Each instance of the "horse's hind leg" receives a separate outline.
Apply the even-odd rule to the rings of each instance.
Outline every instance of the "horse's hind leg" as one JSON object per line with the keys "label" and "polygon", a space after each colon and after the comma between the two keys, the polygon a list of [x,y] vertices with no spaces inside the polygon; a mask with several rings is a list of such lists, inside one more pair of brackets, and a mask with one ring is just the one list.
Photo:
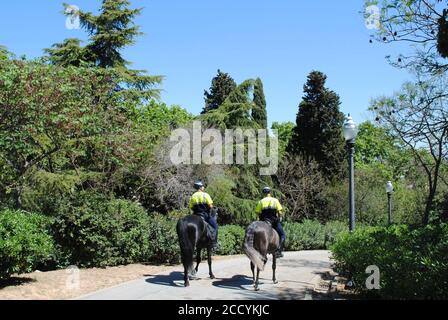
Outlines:
{"label": "horse's hind leg", "polygon": [[276,278],[276,258],[274,253],[273,258],[273,262],[272,266],[273,272],[273,283],[275,284],[279,283],[278,282]]}
{"label": "horse's hind leg", "polygon": [[257,267],[257,273],[255,283],[255,291],[259,291],[260,290],[259,287],[259,277],[260,271]]}
{"label": "horse's hind leg", "polygon": [[209,273],[209,275],[211,279],[215,279],[215,277],[212,271],[212,252],[210,246],[207,250],[208,256]]}
{"label": "horse's hind leg", "polygon": [[253,262],[251,262],[250,265],[253,277],[253,282],[255,287],[255,280],[256,282],[255,273],[255,266]]}
{"label": "horse's hind leg", "polygon": [[189,270],[188,266],[184,265],[184,285],[185,287],[189,287],[190,286],[189,279]]}
{"label": "horse's hind leg", "polygon": [[196,275],[198,271],[198,268],[201,262],[201,257],[202,251],[201,249],[197,249],[197,253],[196,260],[197,264],[193,272],[193,275]]}

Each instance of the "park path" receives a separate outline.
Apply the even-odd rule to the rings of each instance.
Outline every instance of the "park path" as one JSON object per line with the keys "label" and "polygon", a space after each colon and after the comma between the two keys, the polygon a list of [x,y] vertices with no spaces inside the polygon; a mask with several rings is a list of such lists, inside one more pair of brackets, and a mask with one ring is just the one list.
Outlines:
{"label": "park path", "polygon": [[274,285],[271,280],[272,276],[271,259],[269,261],[264,272],[260,273],[260,291],[256,293],[253,289],[248,257],[240,256],[227,260],[214,261],[213,268],[216,279],[212,280],[208,276],[208,267],[205,260],[200,266],[198,274],[199,280],[191,281],[191,286],[187,288],[183,287],[183,269],[179,266],[159,274],[149,275],[144,278],[122,284],[112,288],[102,290],[79,298],[83,300],[243,300],[304,300],[316,298],[313,294],[313,288],[320,279],[320,275],[331,270],[330,253],[326,251],[304,251],[300,252],[286,252],[284,258],[278,260],[277,272],[278,284]]}

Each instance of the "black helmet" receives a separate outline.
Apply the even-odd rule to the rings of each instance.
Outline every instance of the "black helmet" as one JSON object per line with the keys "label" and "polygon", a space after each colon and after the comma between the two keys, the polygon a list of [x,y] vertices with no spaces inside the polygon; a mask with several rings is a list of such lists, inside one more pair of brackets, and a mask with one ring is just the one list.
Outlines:
{"label": "black helmet", "polygon": [[263,189],[263,193],[266,194],[270,194],[272,190],[271,189],[270,187],[264,187]]}
{"label": "black helmet", "polygon": [[194,188],[198,190],[202,188],[203,186],[204,188],[204,183],[203,185],[202,181],[196,181],[194,185]]}

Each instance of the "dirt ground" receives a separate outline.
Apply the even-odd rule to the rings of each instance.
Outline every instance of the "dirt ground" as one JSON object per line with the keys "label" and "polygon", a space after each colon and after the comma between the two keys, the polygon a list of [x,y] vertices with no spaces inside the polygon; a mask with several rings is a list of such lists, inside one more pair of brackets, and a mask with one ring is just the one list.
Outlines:
{"label": "dirt ground", "polygon": [[[106,288],[112,287],[128,281],[131,281],[142,277],[155,275],[168,269],[172,268],[172,266],[156,266],[137,264],[132,265],[103,268],[80,269],[78,274],[77,270],[67,269],[45,272],[38,272],[16,276],[6,283],[0,283],[0,300],[61,300],[72,299]],[[217,257],[212,258],[215,260],[228,259],[233,257]]]}

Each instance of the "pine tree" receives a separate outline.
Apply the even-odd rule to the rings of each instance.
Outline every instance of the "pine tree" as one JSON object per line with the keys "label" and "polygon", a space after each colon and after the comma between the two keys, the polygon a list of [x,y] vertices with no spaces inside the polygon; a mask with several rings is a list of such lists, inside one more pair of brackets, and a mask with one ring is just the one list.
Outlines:
{"label": "pine tree", "polygon": [[79,67],[83,64],[89,64],[85,56],[87,51],[81,47],[81,40],[74,38],[66,39],[61,43],[54,44],[51,48],[43,50],[49,55],[47,58],[51,64],[57,65],[65,67],[70,66],[74,66]]}
{"label": "pine tree", "polygon": [[254,104],[254,109],[252,111],[252,117],[254,120],[261,128],[266,129],[268,125],[267,124],[267,118],[266,101],[264,93],[263,84],[260,78],[257,78],[254,85],[254,96],[253,101],[255,105]]}
{"label": "pine tree", "polygon": [[236,82],[231,78],[229,74],[221,72],[219,69],[217,76],[212,79],[212,84],[209,92],[207,91],[204,92],[205,100],[205,106],[202,112],[204,114],[212,110],[216,110],[223,104],[226,99],[237,87]]}
{"label": "pine tree", "polygon": [[[142,35],[138,27],[134,23],[134,19],[141,13],[142,9],[130,9],[130,2],[127,0],[103,0],[99,15],[95,15],[89,12],[79,11],[79,15],[81,26],[86,30],[89,35],[89,42],[85,47],[81,47],[79,39],[67,39],[61,43],[53,45],[51,49],[44,49],[48,55],[47,59],[53,64],[63,66],[77,66],[88,65],[103,68],[114,68],[123,80],[124,86],[118,89],[124,91],[129,95],[137,97],[140,99],[149,99],[158,96],[159,90],[153,88],[163,80],[161,76],[148,76],[145,71],[128,69],[130,62],[125,60],[121,53],[123,49],[131,45],[135,44],[136,37]],[[65,9],[65,13],[68,17],[73,14],[68,4],[64,4]]]}
{"label": "pine tree", "polygon": [[326,88],[325,84],[327,77],[322,72],[313,71],[310,74],[304,88],[305,95],[300,105],[292,138],[288,147],[288,152],[292,155],[299,155],[304,157],[307,161],[316,160],[322,172],[330,179],[340,174],[344,157],[344,141],[342,135],[342,129],[344,118],[343,114],[339,111],[340,103],[340,98],[335,92]]}

